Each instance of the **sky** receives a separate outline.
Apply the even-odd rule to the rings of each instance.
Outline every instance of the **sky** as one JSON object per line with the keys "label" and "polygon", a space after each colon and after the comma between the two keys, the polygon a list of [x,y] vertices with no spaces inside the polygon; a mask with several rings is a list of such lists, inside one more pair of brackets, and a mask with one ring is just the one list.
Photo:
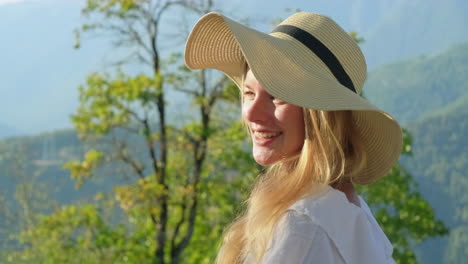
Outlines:
{"label": "sky", "polygon": [[17,3],[27,1],[29,0],[0,0],[0,5],[11,4]]}
{"label": "sky", "polygon": [[[15,135],[26,134],[31,135],[58,129],[71,128],[70,116],[78,107],[78,87],[83,84],[88,74],[92,72],[113,72],[109,62],[123,53],[112,48],[108,38],[85,38],[79,50],[73,49],[74,39],[73,31],[85,22],[79,10],[84,6],[85,0],[0,0],[0,95],[0,137],[9,131]],[[271,19],[284,18],[289,14],[284,9],[290,7],[325,14],[331,17],[347,31],[356,31],[367,40],[362,48],[364,53],[371,63],[375,54],[393,54],[418,55],[413,49],[407,49],[420,39],[427,48],[417,46],[416,50],[422,52],[435,51],[439,52],[455,42],[458,36],[467,35],[465,10],[456,6],[447,9],[449,14],[445,14],[437,19],[437,14],[442,13],[441,3],[465,3],[461,0],[309,0],[274,1],[270,0],[233,0],[229,1],[215,1],[225,14],[235,19],[247,19],[248,24],[261,31],[268,32],[271,28]],[[173,51],[183,52],[184,39],[171,37],[180,29],[181,14],[174,11],[166,16],[162,34],[163,39],[171,40],[161,44],[161,51],[166,55]],[[425,9],[421,8],[428,16],[407,14],[397,8],[403,4],[411,3],[424,5]],[[431,20],[436,21],[436,34],[428,34],[420,30],[420,24],[430,26]],[[187,32],[199,17],[195,16],[183,17]],[[453,30],[452,34],[442,35],[449,31],[445,27],[452,29],[460,24],[460,31]],[[390,20],[392,12],[396,12],[397,20]],[[427,46],[432,43],[446,41],[438,46]],[[396,39],[397,43],[389,43]]]}
{"label": "sky", "polygon": [[[3,5],[16,4],[25,2],[24,3],[28,2],[31,3],[43,1],[45,0],[0,0],[0,6]],[[68,0],[69,1],[74,1],[72,0]],[[64,0],[64,1],[68,1],[66,0]]]}
{"label": "sky", "polygon": [[[0,33],[4,40],[0,45],[0,73],[3,77],[3,81],[0,85],[0,91],[3,95],[3,101],[0,97],[0,129],[10,130],[16,134],[35,134],[56,129],[71,128],[70,116],[76,109],[78,105],[78,95],[77,88],[82,85],[88,74],[95,71],[111,71],[109,67],[110,61],[116,56],[115,52],[106,39],[86,39],[82,41],[82,47],[78,50],[73,50],[74,38],[73,30],[83,24],[84,20],[80,15],[80,10],[84,5],[84,0],[0,0]],[[240,13],[249,13],[250,23],[255,24],[261,30],[268,30],[268,23],[263,23],[270,18],[269,13],[275,13],[282,14],[284,7],[279,3],[265,5],[266,1],[222,1],[223,9],[230,10],[234,18]],[[161,45],[163,51],[182,51],[184,40],[179,39],[174,42]],[[194,24],[198,17],[187,18],[189,25]],[[169,15],[167,19],[170,24],[177,15]],[[262,9],[262,15],[256,14]],[[268,7],[260,9],[264,5]]]}

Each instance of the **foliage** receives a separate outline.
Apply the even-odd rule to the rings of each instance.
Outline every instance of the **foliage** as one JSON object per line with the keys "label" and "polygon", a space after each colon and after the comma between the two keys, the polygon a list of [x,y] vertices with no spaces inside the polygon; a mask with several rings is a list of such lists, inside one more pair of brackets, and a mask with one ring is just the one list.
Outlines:
{"label": "foliage", "polygon": [[[39,223],[26,226],[19,239],[25,249],[5,251],[2,261],[7,263],[55,263],[152,263],[152,250],[155,245],[154,238],[155,234],[151,219],[145,216],[145,211],[152,206],[145,197],[161,190],[151,176],[147,182],[140,180],[133,184],[116,186],[112,192],[96,195],[94,201],[85,201],[59,207],[51,214],[39,216]],[[196,225],[191,244],[182,257],[181,263],[212,263],[217,251],[217,247],[224,227],[233,219],[240,210],[240,201],[245,199],[257,170],[254,168],[250,153],[245,151],[245,145],[243,141],[245,137],[244,128],[240,122],[236,122],[228,129],[219,131],[210,143],[213,151],[208,156],[211,173],[207,177],[200,185],[201,193]],[[174,210],[170,212],[174,219],[181,215],[177,207],[183,195],[178,195],[174,201]],[[180,188],[170,192],[191,193],[188,189]],[[174,159],[175,164],[182,161],[179,159]],[[224,151],[225,147],[233,152]],[[222,124],[228,120],[222,119]],[[86,180],[82,188],[86,187]],[[118,165],[113,161],[113,166]],[[172,221],[172,227],[176,224]]]}
{"label": "foliage", "polygon": [[103,153],[92,149],[85,154],[84,161],[80,162],[76,161],[71,161],[64,165],[64,169],[69,169],[71,172],[71,178],[75,180],[78,189],[83,183],[85,177],[89,179],[92,175],[92,171],[96,169],[99,165],[103,155]]}
{"label": "foliage", "polygon": [[[228,169],[207,163],[211,152],[219,152],[209,144],[222,129],[230,129],[230,122],[220,125],[213,110],[219,100],[231,101],[227,92],[229,86],[226,77],[221,76],[217,79],[204,71],[193,73],[175,64],[180,64],[180,56],[174,56],[163,65],[158,46],[159,25],[163,14],[173,5],[182,5],[191,10],[203,13],[211,9],[211,0],[206,6],[201,3],[196,9],[193,1],[101,1],[89,0],[82,13],[89,18],[103,16],[104,20],[83,25],[82,32],[98,32],[113,33],[116,47],[137,47],[136,58],[142,65],[148,66],[146,73],[131,77],[120,72],[114,77],[104,74],[91,74],[88,78],[86,87],[80,87],[80,106],[77,112],[72,118],[80,137],[85,140],[98,140],[104,137],[110,139],[108,153],[103,149],[94,149],[87,153],[83,161],[71,161],[64,166],[70,170],[79,187],[87,179],[93,177],[93,173],[102,161],[111,161],[126,165],[130,169],[134,182],[114,188],[115,198],[127,218],[139,219],[133,223],[138,231],[138,220],[150,224],[146,233],[150,237],[145,237],[148,249],[154,253],[148,258],[157,263],[179,263],[194,234],[198,215],[210,207],[202,202],[211,185],[205,185],[204,181],[212,178],[217,169]],[[193,107],[197,114],[193,120],[170,123],[167,118],[175,114],[167,112],[166,94],[170,88],[187,95],[192,99]],[[135,155],[130,141],[116,134],[118,130],[123,130],[142,140],[146,143],[142,149],[144,156]],[[218,181],[226,181],[222,173]],[[127,63],[132,59],[128,58],[119,63]],[[174,74],[169,70],[174,68],[178,69]]]}
{"label": "foliage", "polygon": [[56,212],[43,218],[41,222],[37,225],[29,228],[22,232],[20,238],[23,243],[28,246],[22,251],[11,252],[7,253],[6,257],[7,263],[98,263],[124,263],[124,260],[128,258],[125,243],[126,238],[122,227],[110,228],[101,218],[96,207],[92,205],[80,206],[70,205],[62,208]]}

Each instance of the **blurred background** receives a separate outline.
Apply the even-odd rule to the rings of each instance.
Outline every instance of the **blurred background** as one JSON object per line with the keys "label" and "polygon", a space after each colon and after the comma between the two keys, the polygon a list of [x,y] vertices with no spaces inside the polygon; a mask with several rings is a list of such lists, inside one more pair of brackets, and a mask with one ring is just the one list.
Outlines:
{"label": "blurred background", "polygon": [[185,41],[193,25],[207,11],[217,11],[266,33],[282,19],[299,10],[328,15],[355,37],[362,49],[368,63],[368,77],[364,89],[365,97],[395,117],[406,131],[405,144],[399,163],[383,181],[361,190],[395,247],[394,256],[398,263],[465,263],[468,254],[468,119],[468,2],[463,0],[330,0],[251,1],[180,0],[0,0],[0,263],[212,263],[223,230],[243,208],[241,203],[259,170],[252,162],[242,126],[239,121],[239,105],[236,87],[219,73],[210,71],[191,72],[183,66],[183,52]]}

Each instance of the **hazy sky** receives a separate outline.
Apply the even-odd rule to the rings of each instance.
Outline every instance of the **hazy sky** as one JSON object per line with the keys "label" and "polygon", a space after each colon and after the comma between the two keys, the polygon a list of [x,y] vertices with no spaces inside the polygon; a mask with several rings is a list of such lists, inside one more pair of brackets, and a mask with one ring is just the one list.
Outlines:
{"label": "hazy sky", "polygon": [[[87,74],[93,71],[103,71],[111,59],[115,57],[115,53],[105,40],[85,40],[80,50],[73,50],[74,37],[73,30],[81,25],[84,21],[80,16],[80,10],[86,0],[0,0],[0,35],[3,39],[0,45],[0,71],[3,81],[0,85],[0,91],[4,100],[0,99],[0,124],[27,134],[61,128],[71,127],[69,120],[69,115],[74,112],[77,106],[77,87],[84,82]],[[264,0],[250,1],[236,0],[234,1],[220,1],[223,10],[229,10],[228,15],[238,18],[243,17],[248,17],[251,24],[260,30],[266,31],[270,29],[269,21],[273,18],[286,16],[285,7],[304,6],[305,1],[270,1]],[[184,40],[180,39],[161,45],[163,52],[167,53],[171,50],[182,51]],[[181,18],[178,14],[165,16],[168,24]],[[193,25],[198,18],[194,16],[186,19],[188,24]],[[174,30],[169,27],[164,27],[163,31],[170,32]],[[319,7],[315,12],[321,12]]]}
{"label": "hazy sky", "polygon": [[[0,128],[30,134],[70,127],[69,115],[75,111],[78,105],[77,87],[84,82],[87,75],[94,71],[112,71],[108,63],[121,54],[110,46],[108,39],[86,39],[79,50],[73,50],[74,38],[73,30],[85,22],[80,15],[80,9],[84,6],[85,0],[0,0]],[[433,35],[424,32],[418,25],[426,25],[440,13],[441,3],[464,3],[463,0],[330,0],[298,0],[282,1],[260,0],[228,0],[216,1],[228,16],[236,19],[247,18],[250,25],[262,31],[270,31],[271,21],[276,18],[285,18],[288,14],[284,8],[300,8],[304,11],[321,13],[330,16],[347,31],[356,31],[370,41],[364,43],[363,52],[369,60],[376,54],[401,53],[418,40],[424,45],[440,41],[446,41],[442,45],[430,47],[438,53],[453,43],[450,39],[466,34],[464,9],[452,7],[445,12],[456,12],[460,9],[459,14],[444,14],[438,18],[445,23],[436,22]],[[183,51],[184,38],[171,38],[175,31],[180,31],[181,13],[175,10],[165,17],[162,39],[166,40],[160,47],[164,55],[172,51]],[[401,3],[410,3],[423,5],[428,16],[412,15],[413,10],[408,9],[407,13],[398,10],[396,21],[389,21],[388,16]],[[199,17],[191,16],[184,19],[189,30]],[[462,29],[445,36],[446,26],[451,29],[462,24]],[[386,33],[397,42],[387,44]],[[411,23],[415,25],[416,30],[411,28]],[[410,50],[406,55],[415,53]],[[381,43],[375,42],[376,37]],[[421,50],[425,52],[422,45]]]}

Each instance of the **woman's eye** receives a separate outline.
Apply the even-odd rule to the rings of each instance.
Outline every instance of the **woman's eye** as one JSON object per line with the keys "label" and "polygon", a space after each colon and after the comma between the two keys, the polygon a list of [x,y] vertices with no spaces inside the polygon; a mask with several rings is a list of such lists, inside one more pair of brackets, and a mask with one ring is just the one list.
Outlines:
{"label": "woman's eye", "polygon": [[251,99],[254,98],[255,94],[251,91],[244,91],[243,96],[245,98]]}

